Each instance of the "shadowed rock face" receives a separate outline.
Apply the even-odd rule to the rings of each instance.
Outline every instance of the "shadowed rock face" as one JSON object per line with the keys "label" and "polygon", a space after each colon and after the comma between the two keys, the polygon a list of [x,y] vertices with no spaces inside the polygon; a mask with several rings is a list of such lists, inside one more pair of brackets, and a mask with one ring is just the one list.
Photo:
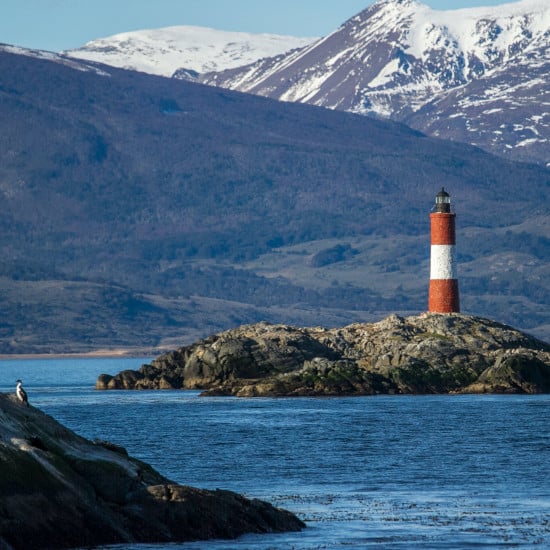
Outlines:
{"label": "shadowed rock face", "polygon": [[13,395],[0,394],[0,548],[65,548],[143,542],[165,542],[237,537],[248,532],[265,532],[299,530],[305,525],[290,512],[278,509],[263,501],[247,499],[235,493],[221,490],[209,491],[174,484],[147,465],[128,456],[124,449],[106,442],[91,442],[77,435],[37,409],[21,405]]}
{"label": "shadowed rock face", "polygon": [[507,326],[482,318],[459,314],[423,314],[406,318],[393,315],[378,323],[356,324],[334,329],[293,327],[260,323],[227,331],[161,356],[148,365],[144,365],[137,371],[123,371],[115,376],[100,375],[96,384],[96,389],[204,389],[207,395],[264,396],[367,395],[385,393],[447,393],[470,392],[519,393],[550,393],[550,345]]}

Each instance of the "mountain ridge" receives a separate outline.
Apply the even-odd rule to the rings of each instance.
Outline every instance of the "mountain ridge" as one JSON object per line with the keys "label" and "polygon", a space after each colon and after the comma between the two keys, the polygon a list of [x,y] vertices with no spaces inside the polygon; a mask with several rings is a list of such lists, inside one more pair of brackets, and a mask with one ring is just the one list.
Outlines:
{"label": "mountain ridge", "polygon": [[[307,102],[318,106],[395,119],[432,135],[472,143],[501,156],[545,163],[550,161],[545,153],[550,135],[550,123],[546,108],[550,102],[546,76],[550,65],[550,6],[538,0],[529,0],[488,8],[471,8],[449,11],[434,10],[414,0],[380,0],[346,22],[331,34],[296,52],[258,61],[250,66],[201,76],[201,82],[262,95],[285,101]],[[450,101],[454,93],[470,100],[470,110],[463,114],[461,101]],[[498,72],[502,81],[497,98],[491,98],[490,89],[496,87],[494,72]],[[524,65],[523,80],[514,75],[519,65]],[[487,135],[477,133],[479,125],[488,127]],[[438,110],[438,102],[443,102],[443,108]]]}
{"label": "mountain ridge", "polygon": [[550,94],[546,75],[550,73],[550,7],[541,0],[522,0],[497,6],[443,10],[432,9],[416,0],[379,0],[341,25],[327,36],[317,39],[227,32],[204,28],[180,26],[123,33],[91,42],[81,48],[65,52],[66,55],[176,78],[198,80],[205,83],[287,101],[294,101],[400,121],[429,135],[472,144],[505,158],[542,164],[550,164],[547,151],[550,138]]}
{"label": "mountain ridge", "polygon": [[260,34],[218,30],[206,27],[181,25],[154,29],[127,32],[93,40],[78,48],[61,52],[64,56],[90,61],[94,61],[118,67],[169,77],[177,72],[192,78],[200,73],[223,70],[247,64],[261,58],[268,57],[301,47],[314,39],[264,33]]}

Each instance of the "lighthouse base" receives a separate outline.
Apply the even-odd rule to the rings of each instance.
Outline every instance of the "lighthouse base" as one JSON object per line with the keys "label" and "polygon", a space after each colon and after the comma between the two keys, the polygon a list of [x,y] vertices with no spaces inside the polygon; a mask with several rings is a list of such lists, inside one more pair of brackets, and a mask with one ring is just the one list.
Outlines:
{"label": "lighthouse base", "polygon": [[430,279],[429,292],[428,311],[436,313],[445,313],[460,312],[458,281],[457,279]]}

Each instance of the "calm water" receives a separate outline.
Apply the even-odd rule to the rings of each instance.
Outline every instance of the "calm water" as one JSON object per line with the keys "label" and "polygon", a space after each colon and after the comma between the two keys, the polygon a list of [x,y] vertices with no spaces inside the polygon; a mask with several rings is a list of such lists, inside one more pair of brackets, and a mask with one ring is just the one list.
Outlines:
{"label": "calm water", "polygon": [[309,527],[300,533],[243,537],[237,541],[197,543],[162,546],[141,545],[133,548],[229,549],[410,548],[513,548],[550,547],[550,396],[407,396],[324,399],[311,398],[271,399],[202,398],[194,391],[94,392],[96,375],[137,367],[146,360],[135,359],[0,360],[0,391],[14,391],[16,378],[22,378],[32,403],[85,437],[111,440],[126,447],[130,454],[145,461],[176,482],[206,488],[223,488],[266,500],[295,512]]}

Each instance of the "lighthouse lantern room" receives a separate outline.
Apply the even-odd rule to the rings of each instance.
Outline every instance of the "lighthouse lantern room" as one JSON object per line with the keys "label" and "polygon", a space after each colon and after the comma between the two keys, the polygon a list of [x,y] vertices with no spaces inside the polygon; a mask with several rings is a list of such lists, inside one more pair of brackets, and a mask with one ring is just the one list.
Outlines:
{"label": "lighthouse lantern room", "polygon": [[435,204],[430,214],[431,228],[431,247],[430,278],[428,308],[429,312],[443,313],[460,312],[458,282],[456,271],[455,246],[455,219],[456,215],[451,208],[450,196],[443,187],[435,199]]}
{"label": "lighthouse lantern room", "polygon": [[436,196],[435,205],[432,211],[442,213],[446,213],[450,212],[450,195],[445,191],[443,186],[441,190]]}

